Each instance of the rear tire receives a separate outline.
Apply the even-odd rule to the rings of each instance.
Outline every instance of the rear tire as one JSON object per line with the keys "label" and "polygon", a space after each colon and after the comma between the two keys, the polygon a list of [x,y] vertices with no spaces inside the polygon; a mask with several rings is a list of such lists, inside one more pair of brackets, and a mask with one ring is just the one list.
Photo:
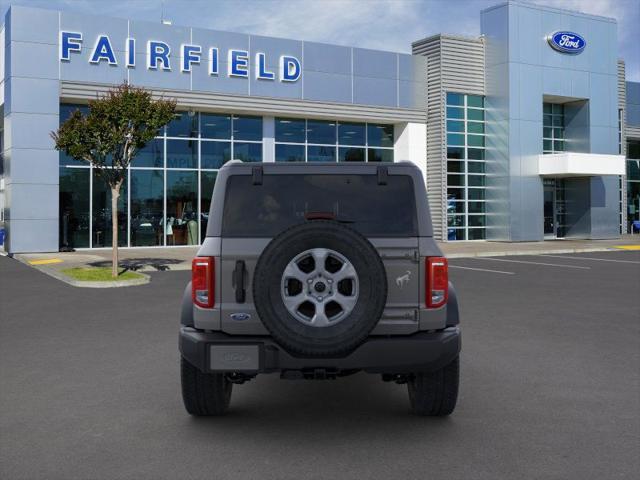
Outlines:
{"label": "rear tire", "polygon": [[233,384],[228,380],[224,374],[211,374],[203,373],[182,357],[181,358],[181,379],[182,395],[185,408],[189,414],[196,416],[217,416],[222,415],[227,411],[230,401]]}
{"label": "rear tire", "polygon": [[411,409],[412,413],[423,416],[444,416],[449,415],[454,411],[457,400],[459,384],[459,357],[456,357],[452,362],[439,370],[428,373],[415,373],[408,382],[408,390]]}

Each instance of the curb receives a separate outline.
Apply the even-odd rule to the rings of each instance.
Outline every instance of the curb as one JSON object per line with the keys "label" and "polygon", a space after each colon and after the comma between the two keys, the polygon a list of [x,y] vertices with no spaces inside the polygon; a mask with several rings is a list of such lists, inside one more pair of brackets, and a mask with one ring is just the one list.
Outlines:
{"label": "curb", "polygon": [[613,247],[595,247],[593,248],[577,248],[559,249],[537,250],[536,251],[528,250],[501,251],[489,252],[480,252],[458,253],[445,254],[445,258],[462,258],[485,257],[508,256],[538,255],[553,254],[589,253],[595,252],[614,251],[620,251]]}

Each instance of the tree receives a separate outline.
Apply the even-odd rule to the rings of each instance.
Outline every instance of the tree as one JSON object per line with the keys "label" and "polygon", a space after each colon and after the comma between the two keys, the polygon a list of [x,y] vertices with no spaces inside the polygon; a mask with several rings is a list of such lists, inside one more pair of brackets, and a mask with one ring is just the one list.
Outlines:
{"label": "tree", "polygon": [[55,142],[55,148],[78,160],[85,161],[92,165],[99,176],[103,178],[111,189],[112,221],[112,278],[118,277],[118,201],[121,187],[126,177],[127,170],[138,151],[157,135],[159,130],[173,119],[176,106],[175,100],[153,99],[149,91],[124,83],[112,89],[105,95],[89,102],[89,112],[84,116],[78,109],[51,135]]}

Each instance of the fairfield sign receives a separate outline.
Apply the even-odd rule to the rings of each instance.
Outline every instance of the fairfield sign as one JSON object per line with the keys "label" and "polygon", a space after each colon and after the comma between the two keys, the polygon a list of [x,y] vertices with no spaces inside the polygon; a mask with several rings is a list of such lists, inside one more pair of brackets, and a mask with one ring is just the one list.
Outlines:
{"label": "fairfield sign", "polygon": [[[200,45],[188,44],[181,44],[177,56],[166,42],[154,40],[148,40],[146,47],[146,68],[150,70],[170,71],[174,68],[179,68],[181,72],[191,72],[193,66],[197,66],[206,62],[209,76],[218,76],[220,72],[220,53],[218,48],[213,47],[204,52]],[[256,53],[251,59],[248,51],[239,49],[230,49],[226,52],[227,68],[226,74],[230,77],[248,78],[252,68],[256,79],[274,81],[277,77],[280,82],[297,82],[302,74],[300,61],[296,57],[288,55],[280,55],[278,72],[268,68],[266,53]],[[90,49],[89,64],[106,64],[116,66],[121,62],[128,68],[135,68],[137,61],[136,42],[135,38],[126,38],[124,58],[118,59],[110,39],[108,35],[99,35]],[[60,31],[59,38],[59,60],[63,62],[70,62],[73,56],[79,54],[85,48],[83,34],[79,32]]]}

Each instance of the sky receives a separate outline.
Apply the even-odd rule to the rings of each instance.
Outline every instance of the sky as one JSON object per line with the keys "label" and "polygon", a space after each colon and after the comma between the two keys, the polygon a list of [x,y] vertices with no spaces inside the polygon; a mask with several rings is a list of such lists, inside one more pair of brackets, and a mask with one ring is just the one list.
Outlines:
{"label": "sky", "polygon": [[[0,12],[4,12],[10,4],[15,4],[150,21],[160,21],[163,16],[177,25],[232,31],[410,53],[411,42],[438,33],[478,36],[480,32],[480,11],[504,0],[108,0],[0,0]],[[529,2],[615,18],[618,23],[618,56],[626,61],[627,80],[640,81],[640,0],[528,0]]]}

